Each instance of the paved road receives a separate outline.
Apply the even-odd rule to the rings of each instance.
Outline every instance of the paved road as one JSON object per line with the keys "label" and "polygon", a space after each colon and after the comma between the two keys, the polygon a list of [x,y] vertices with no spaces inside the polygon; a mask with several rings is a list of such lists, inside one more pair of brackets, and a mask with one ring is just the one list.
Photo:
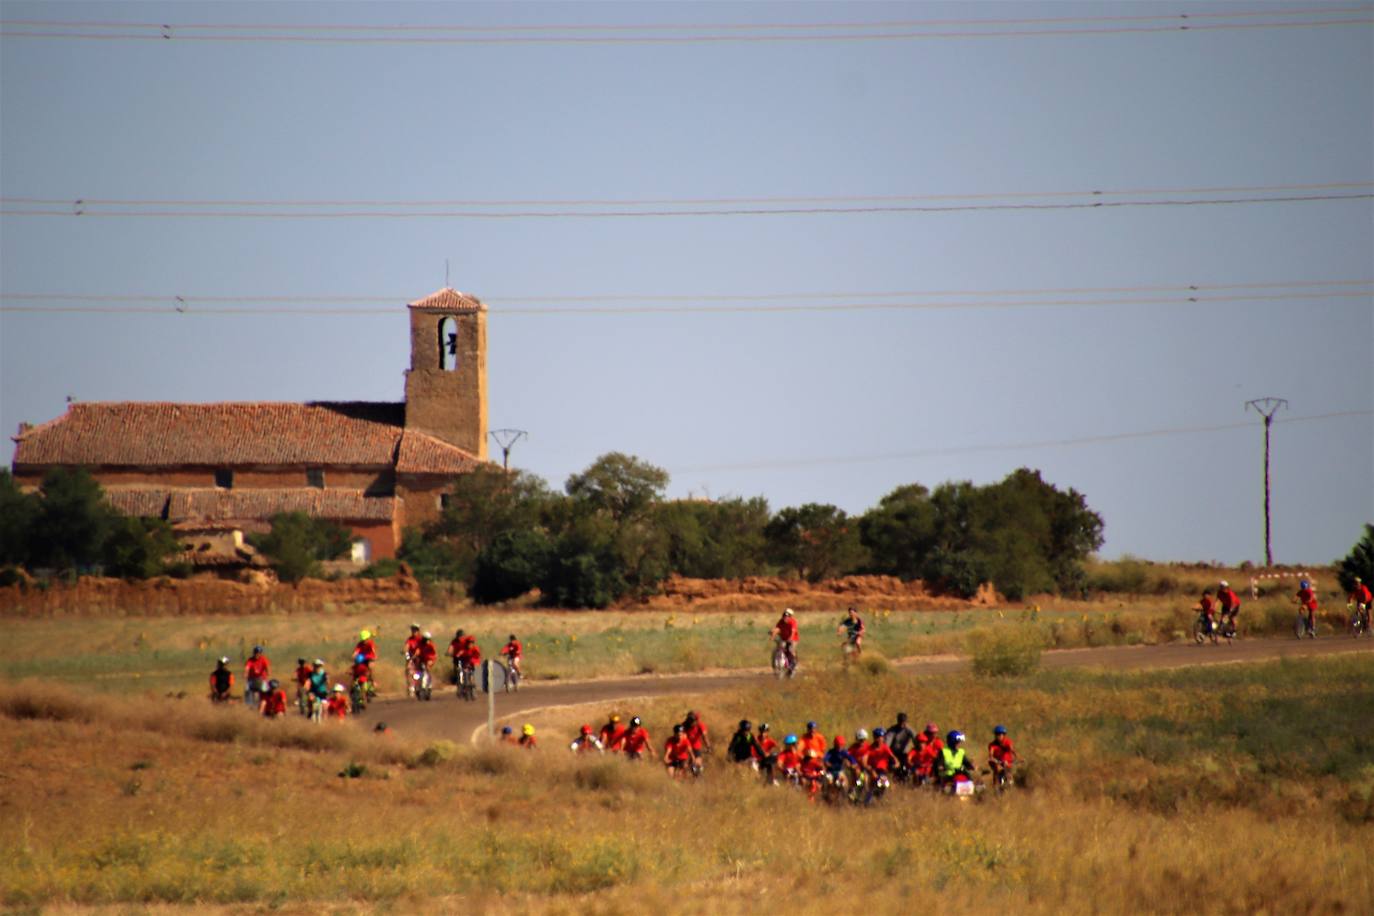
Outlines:
{"label": "paved road", "polygon": [[[1374,651],[1374,639],[1328,638],[1314,641],[1281,640],[1244,640],[1229,646],[1200,646],[1184,643],[1143,647],[1111,647],[1049,651],[1042,655],[1043,669],[1096,668],[1118,671],[1158,669]],[[574,682],[533,683],[522,686],[518,693],[496,695],[496,716],[500,718],[547,707],[610,703],[624,700],[706,692],[767,683],[771,675],[764,669],[740,673],[645,676]],[[370,721],[386,721],[394,732],[467,742],[486,724],[487,698],[481,695],[476,703],[460,703],[446,684],[429,703],[397,699],[379,701],[366,713]],[[966,670],[969,661],[964,658],[911,659],[895,665],[900,671],[913,674],[942,674]]]}

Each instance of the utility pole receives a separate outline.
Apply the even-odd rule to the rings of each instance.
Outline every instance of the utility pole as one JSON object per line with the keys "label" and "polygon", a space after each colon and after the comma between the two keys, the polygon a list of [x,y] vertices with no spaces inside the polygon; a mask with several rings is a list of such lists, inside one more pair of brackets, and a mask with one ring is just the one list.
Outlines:
{"label": "utility pole", "polygon": [[490,431],[488,435],[494,440],[501,449],[503,454],[503,469],[509,470],[508,460],[511,449],[518,440],[528,436],[527,432],[523,430],[505,428]]}
{"label": "utility pole", "polygon": [[1288,401],[1282,398],[1267,397],[1246,401],[1245,409],[1254,408],[1264,419],[1264,503],[1265,525],[1265,559],[1267,567],[1272,567],[1270,491],[1270,432],[1274,415],[1279,409],[1288,407]]}

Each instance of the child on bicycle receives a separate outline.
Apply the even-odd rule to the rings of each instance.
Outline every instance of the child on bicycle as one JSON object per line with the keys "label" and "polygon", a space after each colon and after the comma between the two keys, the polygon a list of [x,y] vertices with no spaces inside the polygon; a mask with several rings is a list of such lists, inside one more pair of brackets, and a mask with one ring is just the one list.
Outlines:
{"label": "child on bicycle", "polygon": [[1016,755],[1007,729],[1001,725],[997,725],[994,729],[992,742],[988,746],[988,757],[989,768],[995,784],[1011,781],[1011,772],[1016,760]]}
{"label": "child on bicycle", "polygon": [[267,683],[267,689],[259,705],[259,712],[265,718],[280,718],[286,715],[287,700],[285,690],[281,688],[279,680],[273,679]]}
{"label": "child on bicycle", "polygon": [[846,617],[842,620],[837,628],[837,633],[845,634],[845,643],[854,647],[853,651],[856,658],[862,651],[862,641],[865,631],[865,625],[854,607],[850,605]]}
{"label": "child on bicycle", "polygon": [[1306,617],[1307,631],[1309,636],[1315,638],[1316,633],[1315,626],[1315,618],[1318,602],[1316,593],[1308,580],[1302,579],[1298,591],[1294,594],[1299,605],[1300,613],[1305,613]]}
{"label": "child on bicycle", "polygon": [[522,647],[515,634],[510,634],[507,643],[500,654],[506,658],[509,668],[518,675],[523,675],[520,666],[522,655]]}
{"label": "child on bicycle", "polygon": [[210,699],[214,702],[225,702],[229,700],[234,681],[233,673],[228,668],[229,661],[228,657],[219,657],[216,667],[209,676],[210,692]]}
{"label": "child on bicycle", "polygon": [[1199,622],[1201,626],[1203,635],[1210,637],[1212,643],[1217,644],[1217,626],[1215,618],[1215,606],[1210,589],[1204,589],[1198,605],[1195,609],[1199,612]]}
{"label": "child on bicycle", "polygon": [[779,644],[783,651],[789,673],[797,668],[797,645],[799,641],[799,625],[791,608],[786,608],[774,628],[770,631],[770,635]]}

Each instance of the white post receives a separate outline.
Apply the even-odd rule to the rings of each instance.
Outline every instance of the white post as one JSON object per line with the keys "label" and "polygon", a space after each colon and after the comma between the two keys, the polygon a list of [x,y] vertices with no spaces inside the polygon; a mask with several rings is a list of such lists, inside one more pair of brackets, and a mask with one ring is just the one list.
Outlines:
{"label": "white post", "polygon": [[489,658],[484,661],[485,669],[484,685],[487,692],[488,720],[488,739],[494,739],[495,733],[495,704],[494,700],[495,692],[492,688],[492,660]]}

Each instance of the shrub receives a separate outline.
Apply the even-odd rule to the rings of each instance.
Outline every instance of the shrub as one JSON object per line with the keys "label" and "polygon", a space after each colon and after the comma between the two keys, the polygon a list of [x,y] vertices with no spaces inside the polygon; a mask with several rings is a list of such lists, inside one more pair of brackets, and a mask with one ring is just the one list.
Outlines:
{"label": "shrub", "polygon": [[432,743],[423,750],[417,757],[415,763],[420,766],[433,767],[453,759],[457,749],[453,742],[445,740],[440,740]]}
{"label": "shrub", "polygon": [[250,543],[273,560],[273,566],[282,582],[296,582],[305,577],[318,575],[321,561],[336,559],[349,552],[352,536],[348,529],[323,519],[312,518],[302,511],[274,515],[271,519],[271,531],[265,535],[250,535]]}
{"label": "shrub", "polygon": [[972,659],[972,670],[978,677],[996,677],[1021,676],[1033,673],[1040,666],[1041,642],[1035,631],[1028,629],[989,632],[984,630],[969,635],[969,648]]}
{"label": "shrub", "polygon": [[478,554],[471,596],[479,603],[488,604],[508,600],[524,594],[535,588],[546,574],[551,556],[551,546],[548,539],[542,532],[530,530],[506,532],[498,536]]}
{"label": "shrub", "polygon": [[375,579],[394,578],[400,571],[400,561],[394,558],[384,558],[370,564],[356,574],[355,578],[368,579]]}

